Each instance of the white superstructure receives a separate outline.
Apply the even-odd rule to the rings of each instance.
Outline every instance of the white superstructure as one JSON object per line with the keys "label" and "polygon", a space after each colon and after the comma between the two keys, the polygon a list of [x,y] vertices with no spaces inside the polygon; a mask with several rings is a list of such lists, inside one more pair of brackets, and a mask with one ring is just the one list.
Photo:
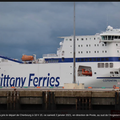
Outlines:
{"label": "white superstructure", "polygon": [[[94,88],[103,87],[108,87],[112,88],[114,84],[116,87],[120,87],[120,29],[114,29],[110,26],[108,26],[105,32],[99,34],[84,36],[75,36],[76,44],[76,82],[79,83],[84,83],[85,88],[86,87],[90,87],[89,86]],[[60,48],[58,48],[57,53],[58,54],[47,54],[43,55],[43,58],[36,59],[36,57],[34,54],[34,60],[32,61],[26,61],[22,62],[2,56],[0,56],[0,86],[5,87],[9,87],[13,86],[17,87],[21,87],[25,86],[32,87],[42,86],[47,87],[49,86],[54,87],[60,87],[64,86],[64,83],[72,83],[73,81],[73,36],[69,36],[65,37],[60,37],[64,40],[60,43]]]}

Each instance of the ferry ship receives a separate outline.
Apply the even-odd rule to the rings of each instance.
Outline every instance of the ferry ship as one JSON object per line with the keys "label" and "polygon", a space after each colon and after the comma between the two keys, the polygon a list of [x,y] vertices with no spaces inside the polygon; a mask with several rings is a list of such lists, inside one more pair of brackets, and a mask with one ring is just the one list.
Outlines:
{"label": "ferry ship", "polygon": [[[28,55],[23,55],[21,59],[23,60],[21,61],[17,61],[19,60],[9,58],[1,55],[0,58],[0,86],[3,87],[9,87],[13,86],[22,88],[23,87],[27,86],[28,87],[35,87],[39,86],[44,87],[60,87],[64,86],[64,83],[73,83],[73,36],[66,36],[64,37],[60,37],[63,41],[60,42],[60,46],[57,50],[57,54],[44,54],[42,58],[40,58],[36,59],[36,55],[26,56]],[[79,36],[75,36],[76,45],[75,53],[76,51],[75,62],[76,66],[75,69],[76,83],[84,83],[85,88],[90,86],[94,88],[102,88],[100,87],[113,88],[114,86],[119,87],[120,87],[120,29],[113,29],[113,27],[109,26],[108,26],[105,32],[94,34],[96,35]]]}

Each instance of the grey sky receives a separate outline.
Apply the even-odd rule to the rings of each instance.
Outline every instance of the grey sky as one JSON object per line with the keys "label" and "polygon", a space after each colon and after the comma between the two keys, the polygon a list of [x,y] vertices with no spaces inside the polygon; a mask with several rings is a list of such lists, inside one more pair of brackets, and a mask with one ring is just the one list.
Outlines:
{"label": "grey sky", "polygon": [[[22,54],[31,55],[36,54],[38,58],[42,57],[43,54],[54,53],[56,53],[58,46],[59,48],[59,42],[63,39],[61,39],[57,37],[64,36],[69,36],[73,35],[73,2],[0,2],[0,55],[6,56],[11,58],[15,58],[21,60]],[[93,35],[102,31],[106,30],[107,25],[111,25],[114,28],[120,28],[120,2],[76,2],[76,35]]]}

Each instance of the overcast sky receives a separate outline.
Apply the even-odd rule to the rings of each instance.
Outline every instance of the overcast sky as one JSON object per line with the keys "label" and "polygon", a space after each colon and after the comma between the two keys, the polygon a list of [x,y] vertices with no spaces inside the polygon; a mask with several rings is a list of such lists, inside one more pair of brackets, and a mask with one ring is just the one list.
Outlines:
{"label": "overcast sky", "polygon": [[[58,46],[59,48],[59,42],[63,40],[57,37],[64,36],[69,36],[73,35],[73,23],[74,3],[72,2],[0,2],[0,55],[6,56],[11,58],[15,58],[21,60],[22,54],[31,55],[36,54],[38,58],[42,57],[43,54],[54,53],[56,53]],[[100,32],[105,31],[107,26],[109,25],[113,27],[114,28],[120,28],[120,2],[76,2],[76,35],[93,35]]]}

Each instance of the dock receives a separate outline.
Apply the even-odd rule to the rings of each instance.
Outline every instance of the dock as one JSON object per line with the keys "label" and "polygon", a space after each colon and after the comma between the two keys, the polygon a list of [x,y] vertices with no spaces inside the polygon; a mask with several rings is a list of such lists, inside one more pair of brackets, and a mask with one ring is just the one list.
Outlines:
{"label": "dock", "polygon": [[28,89],[30,88],[19,89],[15,88],[17,89],[0,89],[0,110],[104,110],[120,110],[120,90],[108,89],[61,89],[48,88]]}

